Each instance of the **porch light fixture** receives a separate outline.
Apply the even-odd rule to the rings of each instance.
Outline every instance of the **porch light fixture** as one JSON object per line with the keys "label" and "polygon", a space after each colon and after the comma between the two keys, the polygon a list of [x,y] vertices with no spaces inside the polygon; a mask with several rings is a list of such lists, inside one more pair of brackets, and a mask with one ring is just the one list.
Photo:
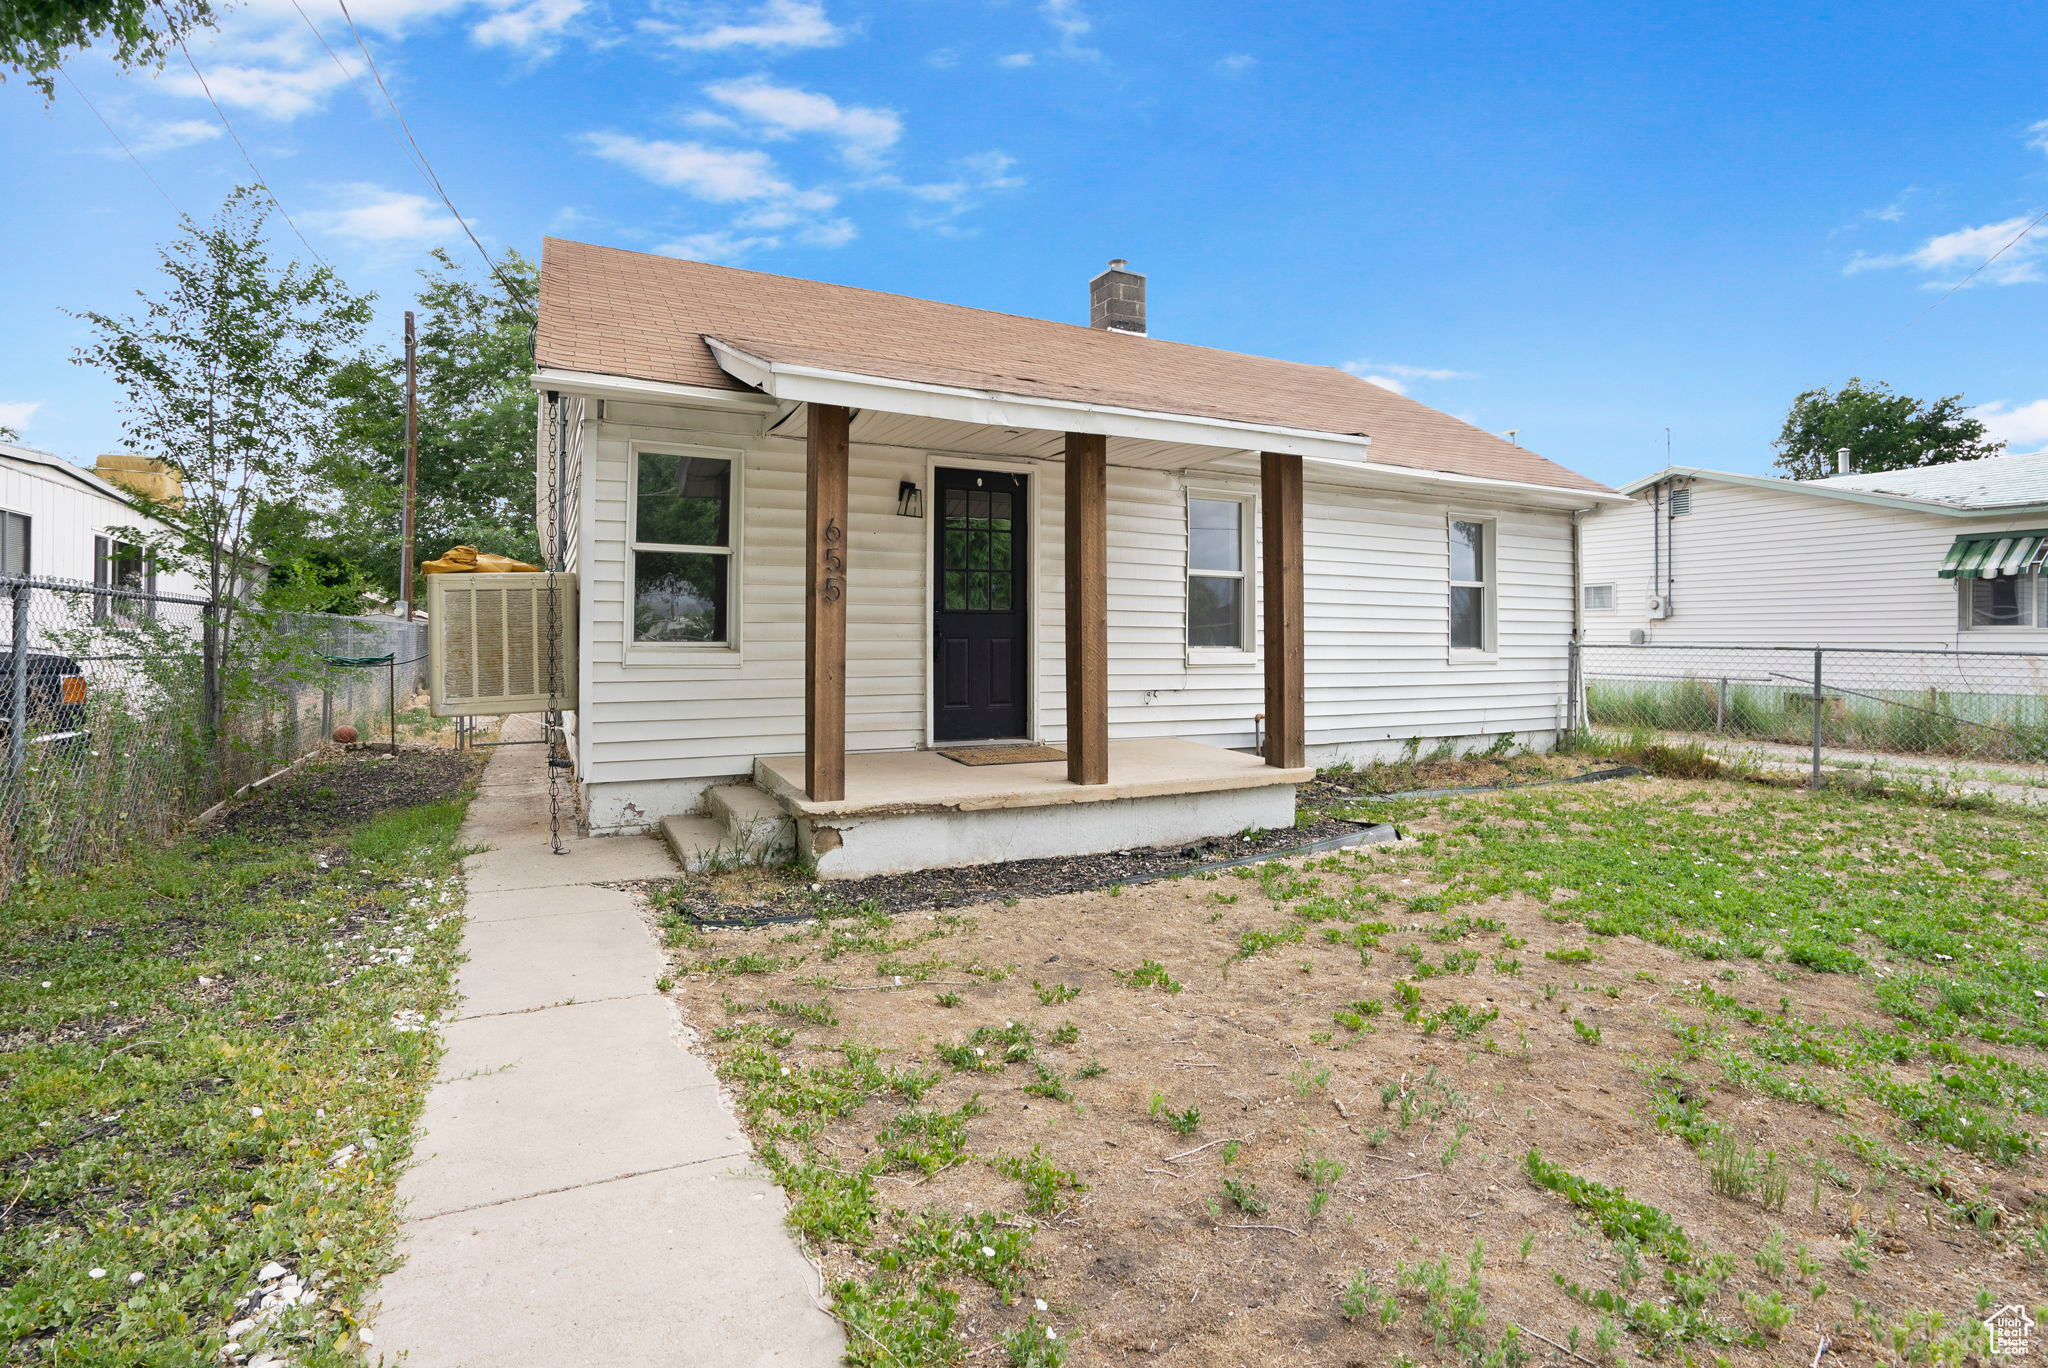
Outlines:
{"label": "porch light fixture", "polygon": [[914,481],[904,480],[899,483],[897,510],[899,516],[919,518],[924,517],[922,494],[918,485]]}

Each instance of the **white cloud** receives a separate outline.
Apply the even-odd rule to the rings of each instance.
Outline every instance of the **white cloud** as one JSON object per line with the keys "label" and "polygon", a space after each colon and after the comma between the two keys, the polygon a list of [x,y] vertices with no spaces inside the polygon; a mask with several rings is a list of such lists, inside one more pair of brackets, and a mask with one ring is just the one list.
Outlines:
{"label": "white cloud", "polygon": [[1258,59],[1250,54],[1236,53],[1221,58],[1214,64],[1217,71],[1222,74],[1231,75],[1239,74],[1257,64]]}
{"label": "white cloud", "polygon": [[554,51],[556,39],[570,23],[587,9],[587,0],[528,0],[501,9],[474,25],[470,31],[472,39],[485,46],[501,47],[546,56]]}
{"label": "white cloud", "polygon": [[1014,174],[1015,158],[1001,150],[990,150],[954,159],[950,168],[953,174],[945,180],[930,182],[912,182],[893,177],[879,177],[871,184],[903,192],[927,207],[909,218],[913,226],[938,229],[982,202],[990,193],[1018,188],[1026,183],[1023,178]]}
{"label": "white cloud", "polygon": [[1876,269],[1911,268],[1939,277],[1931,284],[1948,285],[1990,260],[1976,279],[1988,284],[2005,285],[2040,282],[2047,278],[2040,269],[2040,260],[2048,251],[2048,240],[2037,232],[2022,239],[2021,235],[2034,220],[2030,217],[2018,217],[1938,235],[1911,252],[1893,255],[1857,254],[1844,266],[1845,273],[1854,274]]}
{"label": "white cloud", "polygon": [[617,133],[585,134],[584,143],[599,156],[623,166],[657,184],[685,191],[698,199],[721,203],[776,199],[793,207],[825,209],[836,203],[835,197],[821,191],[801,191],[782,176],[771,156],[759,150],[714,148],[698,143],[640,139]]}
{"label": "white cloud", "polygon": [[1042,0],[1040,12],[1057,36],[1059,55],[1083,59],[1100,58],[1100,52],[1085,45],[1084,40],[1093,28],[1093,22],[1081,8],[1077,0]]}
{"label": "white cloud", "polygon": [[2027,144],[2030,148],[2048,153],[2048,119],[2044,119],[2031,125],[2028,131],[2030,135]]}
{"label": "white cloud", "polygon": [[368,243],[417,243],[452,237],[461,231],[461,224],[438,203],[422,195],[394,191],[369,183],[357,183],[342,187],[342,193],[350,202],[334,209],[312,212],[305,216],[309,223],[334,235]]}
{"label": "white cloud", "polygon": [[694,260],[733,264],[761,250],[771,249],[780,245],[780,238],[771,235],[741,236],[728,231],[716,231],[693,234],[658,246],[654,249],[657,253]]}
{"label": "white cloud", "polygon": [[2027,451],[2048,451],[2048,398],[2014,407],[2002,400],[1975,406],[1972,414],[1984,423],[1991,437]]}
{"label": "white cloud", "polygon": [[224,107],[252,112],[284,123],[323,107],[330,92],[349,83],[349,76],[323,53],[316,54],[310,44],[297,45],[287,40],[263,44],[274,57],[268,64],[252,60],[208,61],[201,64],[205,84],[183,63],[167,66],[159,84],[174,93],[204,99],[208,93]]}
{"label": "white cloud", "polygon": [[864,106],[842,106],[830,97],[792,87],[773,85],[759,75],[747,78],[714,83],[704,88],[710,97],[754,121],[756,133],[771,137],[789,137],[801,133],[817,133],[839,142],[841,155],[850,163],[872,167],[902,136],[902,120],[894,111]]}
{"label": "white cloud", "polygon": [[1401,393],[1406,393],[1405,381],[1421,380],[1438,381],[1473,378],[1473,373],[1450,369],[1361,360],[1342,362],[1341,369]]}
{"label": "white cloud", "polygon": [[36,413],[43,405],[41,401],[0,401],[0,426],[19,432],[28,426]]}
{"label": "white cloud", "polygon": [[719,24],[709,29],[688,33],[673,32],[673,26],[655,25],[656,31],[665,31],[671,45],[688,50],[720,50],[738,47],[777,48],[811,48],[837,45],[845,40],[845,31],[831,23],[822,5],[804,0],[768,0],[747,20]]}
{"label": "white cloud", "polygon": [[1032,66],[1035,61],[1035,55],[1028,51],[1021,51],[1007,54],[997,58],[997,65],[1007,68],[1022,68]]}
{"label": "white cloud", "polygon": [[173,150],[220,138],[224,133],[218,121],[203,119],[185,120],[167,120],[153,123],[128,139],[130,147],[138,153],[155,153]]}
{"label": "white cloud", "polygon": [[1909,186],[1890,202],[1881,208],[1865,211],[1865,217],[1883,222],[1899,222],[1905,217],[1909,199],[1917,193],[1917,188]]}

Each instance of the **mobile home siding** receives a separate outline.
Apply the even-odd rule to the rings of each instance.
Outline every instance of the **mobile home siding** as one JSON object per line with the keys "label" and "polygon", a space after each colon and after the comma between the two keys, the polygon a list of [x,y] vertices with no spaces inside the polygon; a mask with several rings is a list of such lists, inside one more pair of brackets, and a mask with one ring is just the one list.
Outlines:
{"label": "mobile home siding", "polygon": [[1653,586],[1652,524],[1656,515],[1647,490],[1629,507],[1608,508],[1586,518],[1583,529],[1584,582],[1615,585],[1615,608],[1585,614],[1585,640],[1594,643],[1626,643],[1632,630],[1643,630],[1651,643],[1698,645],[1870,646],[1919,649],[2034,650],[2048,648],[2048,630],[1963,628],[1956,583],[1936,573],[1956,536],[2048,526],[2042,514],[1967,518],[1861,503],[1791,490],[1760,489],[1702,479],[1691,482],[1691,511],[1670,520],[1675,566],[1671,584],[1672,616],[1654,621],[1646,613]]}
{"label": "mobile home siding", "polygon": [[[800,441],[755,437],[753,417],[653,404],[605,403],[601,420],[580,423],[583,707],[576,750],[594,829],[628,829],[692,807],[709,783],[748,773],[756,756],[799,753],[802,737],[804,452]],[[1559,726],[1572,622],[1569,515],[1479,504],[1450,505],[1310,482],[1306,493],[1308,738],[1312,759],[1362,758],[1405,740],[1516,735],[1541,743]],[[849,747],[856,750],[908,749],[927,744],[928,523],[895,512],[900,481],[929,490],[932,464],[1025,469],[1030,476],[1035,738],[1057,744],[1065,738],[1062,469],[1058,463],[1011,462],[855,442],[850,453],[847,626]],[[1190,660],[1185,642],[1187,490],[1257,494],[1250,474],[1110,468],[1109,487],[1110,730],[1114,739],[1170,735],[1230,747],[1250,747],[1265,698],[1257,651],[1223,663]],[[628,478],[634,444],[723,448],[740,453],[737,651],[706,653],[629,643]],[[1448,518],[1454,513],[1495,523],[1498,648],[1487,661],[1452,662],[1447,631]]]}
{"label": "mobile home siding", "polygon": [[[33,577],[93,583],[95,565],[94,546],[96,536],[116,535],[118,529],[133,528],[145,521],[131,506],[37,462],[0,455],[0,510],[27,515],[31,520],[30,573]],[[199,583],[187,574],[166,570],[157,577],[157,589],[164,593],[192,594],[199,591]]]}

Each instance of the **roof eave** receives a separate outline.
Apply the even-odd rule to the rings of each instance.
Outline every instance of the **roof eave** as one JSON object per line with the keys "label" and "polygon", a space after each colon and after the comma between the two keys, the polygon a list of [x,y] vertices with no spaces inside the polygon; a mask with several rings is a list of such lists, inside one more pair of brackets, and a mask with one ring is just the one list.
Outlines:
{"label": "roof eave", "polygon": [[2040,503],[1966,506],[1878,492],[1831,487],[1818,482],[1789,480],[1693,467],[1671,466],[1620,486],[1618,492],[1627,497],[1673,478],[1703,479],[1752,488],[1776,490],[1888,508],[1962,518],[2025,515],[2048,510],[2048,504]]}
{"label": "roof eave", "polygon": [[1161,412],[934,384],[838,371],[762,358],[712,336],[704,338],[721,367],[736,379],[780,401],[830,404],[983,425],[1072,432],[1235,450],[1246,448],[1305,456],[1360,467],[1368,465],[1369,436],[1319,432],[1202,416]]}

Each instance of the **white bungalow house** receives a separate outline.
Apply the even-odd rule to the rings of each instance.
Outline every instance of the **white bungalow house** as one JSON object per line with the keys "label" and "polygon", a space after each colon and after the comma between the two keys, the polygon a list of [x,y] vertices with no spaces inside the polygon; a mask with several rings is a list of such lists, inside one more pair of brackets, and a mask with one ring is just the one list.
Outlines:
{"label": "white bungalow house", "polygon": [[1582,524],[1583,639],[1589,643],[1878,647],[1931,651],[2048,650],[2048,586],[2040,570],[2048,540],[2048,451],[1911,469],[1795,481],[1688,467],[1669,467],[1622,486],[1629,503],[1599,510]]}
{"label": "white bungalow house", "polygon": [[590,828],[600,833],[664,828],[686,856],[726,842],[768,849],[794,842],[826,877],[1133,847],[1291,823],[1295,788],[1321,763],[1386,755],[1408,741],[1549,745],[1565,718],[1576,515],[1620,498],[1537,454],[1339,370],[1173,343],[1144,334],[1144,277],[1115,262],[1091,283],[1091,327],[1045,321],[823,283],[551,239],[543,251],[536,385],[544,393],[539,460],[544,528],[576,575],[576,706],[564,725]]}

